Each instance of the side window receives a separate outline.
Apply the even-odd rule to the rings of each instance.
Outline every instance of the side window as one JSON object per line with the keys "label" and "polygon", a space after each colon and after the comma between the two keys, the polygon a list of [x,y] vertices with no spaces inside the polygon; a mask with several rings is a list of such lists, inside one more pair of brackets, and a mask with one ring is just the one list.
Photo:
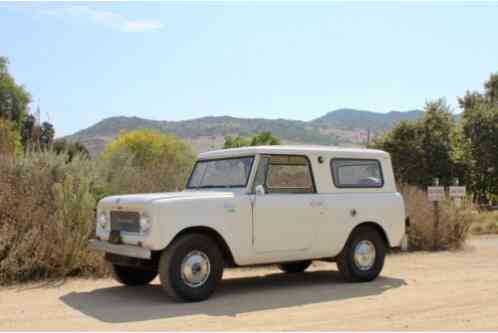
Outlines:
{"label": "side window", "polygon": [[335,186],[339,188],[378,188],[383,186],[383,180],[380,162],[376,160],[360,159],[331,159],[331,170]]}
{"label": "side window", "polygon": [[269,157],[265,183],[265,188],[268,193],[315,193],[311,170],[311,167],[307,158],[302,156],[295,156],[273,155]]}

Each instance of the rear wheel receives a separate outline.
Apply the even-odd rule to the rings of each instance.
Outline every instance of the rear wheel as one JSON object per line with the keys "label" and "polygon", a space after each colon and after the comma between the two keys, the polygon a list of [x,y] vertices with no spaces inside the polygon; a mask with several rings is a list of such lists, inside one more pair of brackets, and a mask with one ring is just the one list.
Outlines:
{"label": "rear wheel", "polygon": [[201,301],[207,299],[214,291],[222,278],[223,270],[223,255],[216,242],[210,237],[200,234],[189,234],[180,237],[164,251],[161,257],[159,265],[159,271],[161,283],[167,294],[175,300],[180,301]]}
{"label": "rear wheel", "polygon": [[342,276],[348,281],[361,282],[371,281],[378,277],[383,268],[386,250],[386,244],[384,240],[377,230],[371,227],[361,227],[353,232],[341,253],[337,259],[337,265]]}
{"label": "rear wheel", "polygon": [[278,265],[279,269],[287,273],[298,273],[303,272],[311,265],[311,261],[307,260],[308,261],[301,261],[297,262],[285,263]]}
{"label": "rear wheel", "polygon": [[154,270],[147,270],[139,269],[112,264],[112,271],[114,279],[121,283],[125,285],[132,286],[145,285],[150,283],[157,276],[158,272]]}

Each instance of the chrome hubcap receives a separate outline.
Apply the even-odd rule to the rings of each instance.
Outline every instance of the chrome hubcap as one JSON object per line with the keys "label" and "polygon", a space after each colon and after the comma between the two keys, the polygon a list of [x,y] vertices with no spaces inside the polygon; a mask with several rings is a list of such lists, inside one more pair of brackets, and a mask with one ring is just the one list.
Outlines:
{"label": "chrome hubcap", "polygon": [[371,269],[375,262],[376,253],[374,244],[368,240],[363,240],[358,243],[355,247],[354,252],[354,261],[357,268],[364,271]]}
{"label": "chrome hubcap", "polygon": [[207,280],[210,274],[210,262],[208,257],[205,253],[201,251],[196,250],[188,253],[183,260],[181,266],[181,276],[184,283],[190,287],[194,287],[193,288],[202,286]]}

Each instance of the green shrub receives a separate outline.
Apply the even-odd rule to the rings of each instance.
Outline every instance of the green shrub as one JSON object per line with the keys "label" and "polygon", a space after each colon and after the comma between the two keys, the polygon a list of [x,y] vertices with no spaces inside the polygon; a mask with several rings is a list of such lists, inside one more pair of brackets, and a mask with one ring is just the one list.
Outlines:
{"label": "green shrub", "polygon": [[121,135],[107,146],[102,156],[108,186],[106,192],[115,194],[175,191],[183,189],[187,177],[195,160],[195,155],[187,144],[173,136],[148,130],[135,130]]}

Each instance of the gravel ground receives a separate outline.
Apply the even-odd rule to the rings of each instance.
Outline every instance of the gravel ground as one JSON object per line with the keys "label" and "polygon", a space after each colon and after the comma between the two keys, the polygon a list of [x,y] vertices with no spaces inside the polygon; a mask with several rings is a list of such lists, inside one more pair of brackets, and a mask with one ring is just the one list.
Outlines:
{"label": "gravel ground", "polygon": [[54,331],[79,330],[258,330],[498,330],[498,236],[473,238],[465,250],[452,252],[401,254],[388,256],[382,277],[371,283],[351,284],[342,282],[334,264],[321,263],[313,265],[307,272],[299,274],[283,274],[273,267],[227,270],[220,288],[209,300],[199,303],[174,303],[164,295],[156,279],[152,285],[144,287],[123,287],[109,279],[90,280],[86,279],[72,279],[65,282],[49,282],[0,288],[0,330],[49,330]]}

